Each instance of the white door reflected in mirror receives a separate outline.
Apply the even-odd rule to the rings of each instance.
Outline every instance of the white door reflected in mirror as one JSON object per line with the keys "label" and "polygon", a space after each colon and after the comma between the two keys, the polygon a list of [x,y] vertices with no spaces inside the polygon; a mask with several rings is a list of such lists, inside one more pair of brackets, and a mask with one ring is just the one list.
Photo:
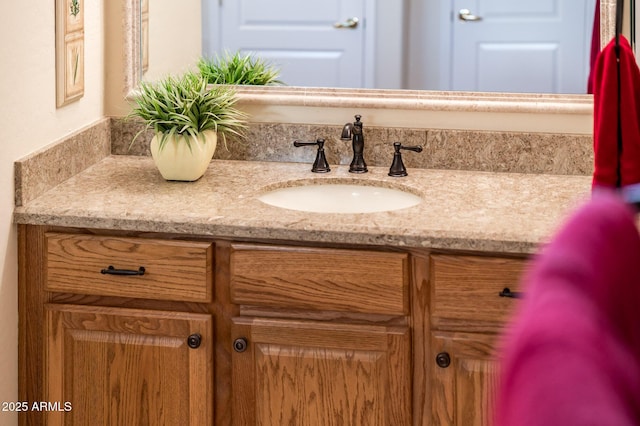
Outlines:
{"label": "white door reflected in mirror", "polygon": [[[590,66],[590,43],[594,19],[595,0],[541,0],[525,2],[498,0],[456,0],[452,3],[458,12],[458,17],[453,24],[452,45],[451,90],[462,91],[536,93],[586,93]],[[466,7],[470,2],[474,4],[473,12]]]}
{"label": "white door reflected in mirror", "polygon": [[[257,0],[225,0],[218,5],[211,5],[203,23],[204,55],[212,56],[224,50],[253,53],[270,61],[281,69],[281,81],[290,86],[410,89],[534,93],[586,93],[591,39],[594,20],[595,0],[541,0],[533,2],[516,2],[504,0],[455,0],[449,3],[430,0],[402,0],[391,2],[375,0],[275,0],[268,2]],[[345,25],[348,16],[359,16],[362,25]],[[334,31],[336,22],[343,28],[349,27],[352,31]]]}

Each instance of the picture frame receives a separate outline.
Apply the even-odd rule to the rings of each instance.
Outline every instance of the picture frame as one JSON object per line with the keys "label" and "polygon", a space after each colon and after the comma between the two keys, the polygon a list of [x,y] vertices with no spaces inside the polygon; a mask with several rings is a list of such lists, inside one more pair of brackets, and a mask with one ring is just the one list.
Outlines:
{"label": "picture frame", "polygon": [[85,80],[84,75],[85,51],[84,28],[84,0],[56,0],[56,107],[61,107],[79,99],[84,95]]}

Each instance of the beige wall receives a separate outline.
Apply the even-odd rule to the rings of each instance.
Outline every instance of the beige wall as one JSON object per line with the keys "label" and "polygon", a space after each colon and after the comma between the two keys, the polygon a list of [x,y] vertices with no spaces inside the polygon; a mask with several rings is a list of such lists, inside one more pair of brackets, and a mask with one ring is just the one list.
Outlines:
{"label": "beige wall", "polygon": [[[155,0],[149,4],[149,25],[150,31],[149,68],[143,79],[153,81],[168,75],[177,75],[195,66],[200,55],[202,43],[201,18],[201,0]],[[139,79],[140,69],[136,75],[131,68],[136,61],[126,57],[132,55],[131,51],[126,52],[127,39],[124,35],[129,20],[125,15],[128,9],[132,9],[137,0],[121,0],[117,1],[105,2],[105,33],[109,35],[106,40],[105,53],[107,59],[105,63],[105,85],[108,89],[105,94],[105,116],[125,116],[130,110],[130,105],[126,98],[131,88],[127,80]],[[130,42],[136,44],[137,40]]]}
{"label": "beige wall", "polygon": [[[190,69],[197,69],[196,64],[201,54],[202,48],[201,15],[201,0],[162,0],[151,2],[149,12],[149,67],[142,79],[153,81],[171,74],[175,75]],[[176,25],[176,22],[189,23],[186,25]]]}
{"label": "beige wall", "polygon": [[[12,223],[12,211],[14,203],[13,164],[15,160],[102,118],[104,99],[104,0],[85,1],[85,96],[78,101],[62,108],[56,109],[55,78],[55,24],[54,1],[38,0],[34,1],[3,2],[0,30],[0,57],[2,61],[0,73],[0,203],[3,207],[0,212],[0,281],[0,401],[17,401],[17,266],[16,227]],[[0,425],[7,426],[18,424],[15,413],[0,412]]]}

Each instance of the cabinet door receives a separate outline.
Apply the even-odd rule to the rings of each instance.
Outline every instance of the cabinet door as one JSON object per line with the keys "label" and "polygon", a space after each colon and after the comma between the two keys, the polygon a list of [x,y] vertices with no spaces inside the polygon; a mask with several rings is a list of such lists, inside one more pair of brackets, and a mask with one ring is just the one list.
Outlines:
{"label": "cabinet door", "polygon": [[497,388],[497,363],[494,358],[494,351],[495,335],[475,333],[459,333],[433,332],[432,337],[432,367],[433,425],[488,426],[492,424],[492,416]]}
{"label": "cabinet door", "polygon": [[[235,318],[233,328],[234,343],[232,383],[234,396],[233,419],[235,425],[410,425],[411,411],[410,344],[408,328],[295,321]],[[244,341],[247,348],[243,351]]]}
{"label": "cabinet door", "polygon": [[201,425],[212,424],[213,344],[212,320],[210,315],[86,306],[48,304],[46,308],[47,342],[45,395],[48,402],[60,402],[61,410],[47,412],[47,424],[82,425]]}

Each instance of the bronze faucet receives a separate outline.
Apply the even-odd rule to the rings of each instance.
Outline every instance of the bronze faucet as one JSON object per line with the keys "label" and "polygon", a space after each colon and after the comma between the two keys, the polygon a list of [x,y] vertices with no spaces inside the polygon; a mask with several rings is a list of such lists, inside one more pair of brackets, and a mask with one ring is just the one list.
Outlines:
{"label": "bronze faucet", "polygon": [[345,124],[342,131],[341,138],[343,140],[352,140],[353,159],[350,165],[349,172],[354,173],[366,173],[368,170],[363,156],[364,146],[363,124],[361,121],[361,115],[355,115],[355,122]]}

